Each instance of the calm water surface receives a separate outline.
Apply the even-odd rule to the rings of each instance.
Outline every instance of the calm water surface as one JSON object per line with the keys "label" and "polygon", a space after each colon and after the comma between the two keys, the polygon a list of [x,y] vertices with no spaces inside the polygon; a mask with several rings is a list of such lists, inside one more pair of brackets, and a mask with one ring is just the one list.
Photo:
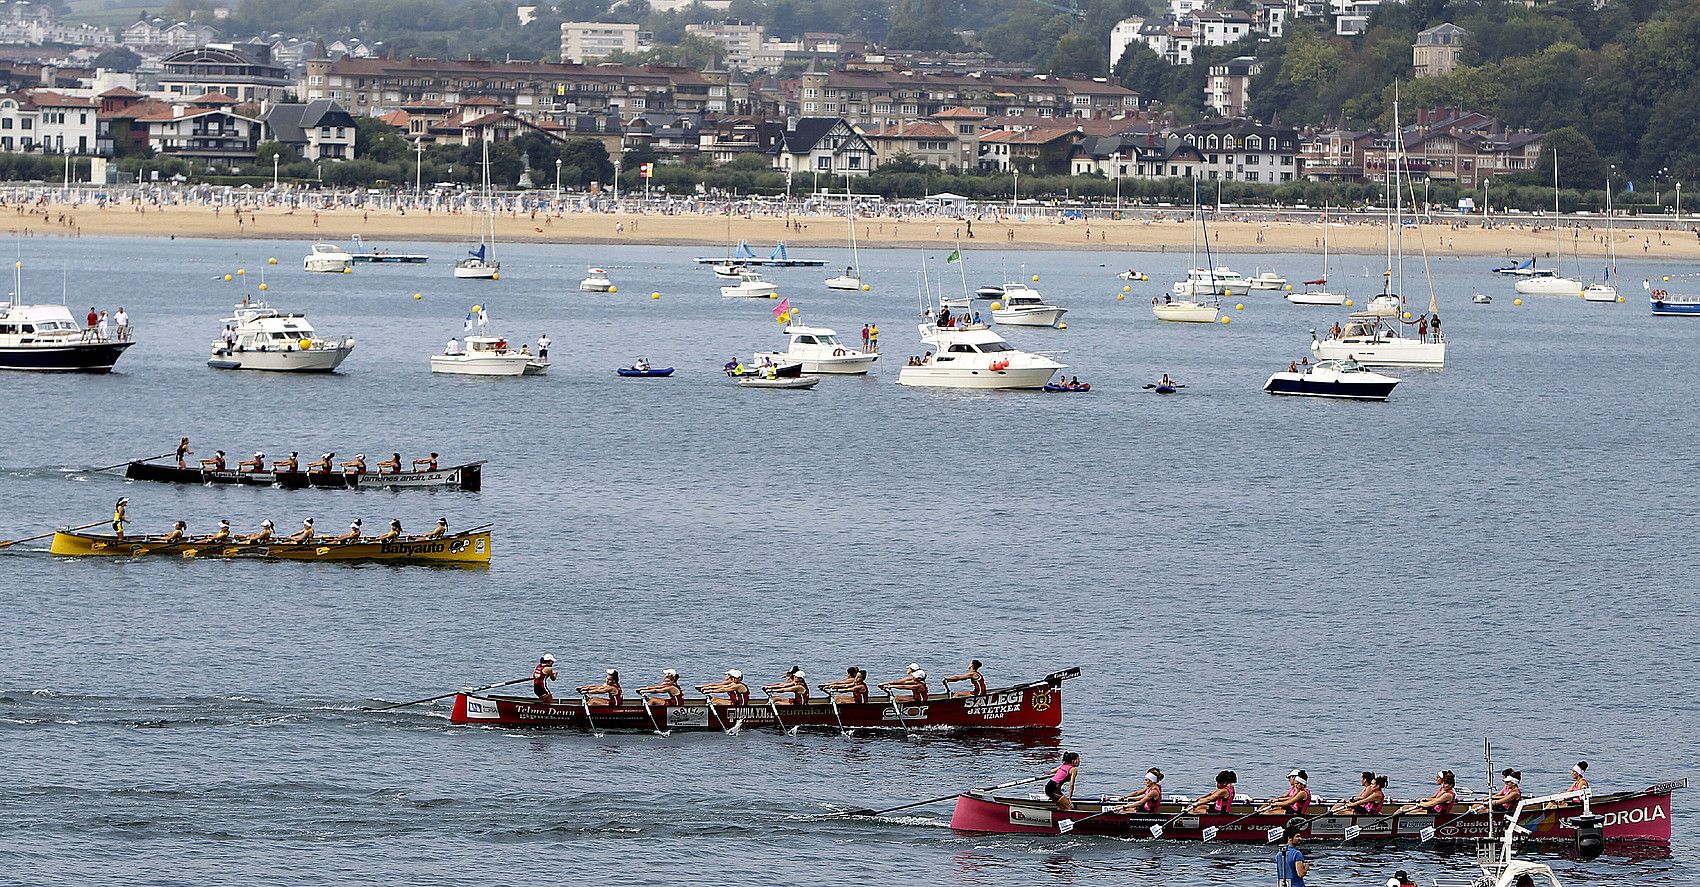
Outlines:
{"label": "calm water surface", "polygon": [[[863,251],[871,294],[827,294],[820,268],[772,273],[807,320],[849,333],[877,321],[887,359],[870,378],[830,378],[811,393],[737,390],[716,372],[728,357],[780,344],[767,302],[722,301],[690,248],[506,247],[498,284],[449,280],[451,246],[387,244],[432,253],[431,264],[309,276],[298,270],[305,243],[29,239],[21,244],[32,297],[131,311],[141,340],[110,378],[8,375],[0,464],[0,537],[99,519],[125,494],[135,528],[317,522],[497,524],[496,559],[487,572],[365,566],[54,559],[28,550],[0,557],[0,746],[8,759],[0,805],[0,860],[16,882],[536,882],[569,874],[611,883],[1265,884],[1272,875],[1264,848],[1050,837],[964,837],[947,830],[948,802],[887,823],[825,818],[832,809],[898,804],[1039,772],[1065,747],[1084,752],[1083,794],[1126,791],[1154,764],[1173,793],[1196,794],[1226,765],[1258,796],[1279,792],[1286,768],[1305,766],[1324,797],[1352,791],[1361,768],[1390,773],[1396,796],[1419,796],[1440,766],[1479,788],[1483,736],[1535,793],[1563,789],[1568,765],[1585,757],[1600,788],[1634,788],[1696,772],[1697,599],[1690,455],[1700,430],[1694,358],[1700,323],[1648,317],[1637,286],[1615,307],[1544,298],[1518,308],[1488,259],[1435,260],[1440,307],[1453,345],[1445,372],[1410,371],[1389,404],[1274,400],[1259,386],[1339,314],[1251,294],[1228,327],[1157,324],[1148,304],[1185,266],[1186,256],[969,252],[969,285],[1037,272],[1041,291],[1071,308],[1067,330],[1007,330],[1018,347],[1055,350],[1095,391],[1084,396],[908,390],[892,384],[903,357],[922,351],[911,322],[920,252]],[[568,687],[615,667],[638,684],[673,666],[697,684],[732,666],[765,683],[796,662],[820,678],[855,662],[887,680],[913,659],[944,675],[979,657],[996,683],[1079,664],[1060,741],[690,735],[590,737],[451,728],[441,706],[372,714],[357,708],[521,676],[544,650],[559,656]],[[347,493],[139,485],[84,469],[166,451],[185,433],[201,453],[357,452],[489,459],[484,493]],[[221,276],[244,267],[251,287],[271,255],[270,299],[360,343],[341,374],[308,379],[205,368],[208,343],[245,286]],[[432,377],[427,364],[476,301],[512,340],[555,339],[551,375],[514,381]],[[1673,856],[1659,860],[1552,861],[1569,884],[1691,884],[1700,874],[1695,800],[1678,795]],[[1416,850],[1322,847],[1315,884],[1380,884],[1395,867],[1433,876],[1472,874],[1470,859]],[[1346,256],[1335,270],[1360,294],[1379,289],[1379,260]],[[617,380],[611,370],[641,355],[680,371],[668,380]],[[606,265],[622,292],[598,297],[575,291],[587,264]],[[1259,258],[1295,280],[1317,275],[1315,258]],[[1152,274],[1122,302],[1113,273],[1132,263]],[[1191,387],[1166,399],[1139,389],[1165,370]],[[1625,263],[1626,280],[1694,269]]]}

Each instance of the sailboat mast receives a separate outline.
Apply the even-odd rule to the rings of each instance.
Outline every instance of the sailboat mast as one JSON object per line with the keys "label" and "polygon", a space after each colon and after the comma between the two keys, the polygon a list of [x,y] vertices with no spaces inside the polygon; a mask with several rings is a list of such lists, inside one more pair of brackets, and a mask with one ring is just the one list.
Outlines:
{"label": "sailboat mast", "polygon": [[1558,157],[1555,145],[1553,158],[1554,166],[1554,204],[1555,208],[1554,221],[1555,238],[1554,269],[1555,274],[1561,273],[1560,258],[1562,242],[1560,226],[1561,218],[1559,186]]}
{"label": "sailboat mast", "polygon": [[1400,125],[1399,103],[1396,98],[1394,106],[1395,164],[1393,179],[1393,184],[1395,191],[1394,214],[1394,234],[1397,252],[1397,275],[1400,303],[1404,305],[1404,289],[1403,214],[1403,191],[1401,183],[1401,176],[1403,164],[1403,134]]}

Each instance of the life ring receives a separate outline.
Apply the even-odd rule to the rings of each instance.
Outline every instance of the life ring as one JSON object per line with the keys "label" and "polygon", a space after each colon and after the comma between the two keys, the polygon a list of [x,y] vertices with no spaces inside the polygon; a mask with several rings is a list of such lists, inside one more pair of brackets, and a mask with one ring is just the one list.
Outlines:
{"label": "life ring", "polygon": [[841,357],[846,356],[847,352],[845,348],[839,347],[834,350],[833,355]]}

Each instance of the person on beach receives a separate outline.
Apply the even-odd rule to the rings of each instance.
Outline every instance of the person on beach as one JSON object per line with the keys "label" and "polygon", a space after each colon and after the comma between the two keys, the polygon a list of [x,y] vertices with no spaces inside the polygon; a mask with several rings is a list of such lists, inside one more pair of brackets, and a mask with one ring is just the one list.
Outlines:
{"label": "person on beach", "polygon": [[1060,810],[1073,810],[1072,796],[1078,779],[1081,758],[1078,752],[1069,751],[1063,755],[1062,762],[1045,785],[1045,794]]}

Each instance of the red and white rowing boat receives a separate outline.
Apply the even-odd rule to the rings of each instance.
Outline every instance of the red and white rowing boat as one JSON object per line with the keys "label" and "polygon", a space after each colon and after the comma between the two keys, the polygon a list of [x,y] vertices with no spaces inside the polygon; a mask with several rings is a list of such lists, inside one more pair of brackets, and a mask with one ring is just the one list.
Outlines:
{"label": "red and white rowing boat", "polygon": [[1069,668],[1030,682],[970,696],[936,697],[909,703],[900,692],[895,702],[889,697],[874,697],[865,702],[837,702],[825,697],[812,697],[805,704],[763,700],[735,706],[693,698],[674,705],[627,702],[620,705],[585,705],[579,698],[560,698],[548,703],[534,697],[464,691],[456,694],[450,717],[452,723],[594,731],[729,730],[740,724],[750,728],[837,730],[1058,731],[1062,720],[1062,682],[1080,675],[1079,668]]}
{"label": "red and white rowing boat", "polygon": [[[1001,797],[976,791],[959,795],[951,821],[953,830],[976,833],[1059,833],[1063,821],[1072,821],[1071,833],[1150,838],[1155,825],[1165,839],[1202,840],[1206,829],[1214,829],[1212,837],[1231,842],[1266,843],[1291,817],[1281,811],[1247,817],[1255,807],[1251,804],[1227,814],[1183,814],[1186,803],[1165,803],[1154,813],[1104,813],[1105,807],[1115,808],[1115,802],[1077,800],[1074,809],[1063,811],[1044,799]],[[1433,841],[1474,843],[1489,836],[1488,814],[1461,812],[1452,815],[1410,814],[1401,816],[1325,815],[1309,819],[1304,835],[1311,841],[1345,840],[1350,828],[1354,839],[1419,842],[1431,828]],[[1592,813],[1603,818],[1604,841],[1669,843],[1671,839],[1671,794],[1687,785],[1684,778],[1635,791],[1592,795]],[[1524,810],[1517,824],[1528,832],[1522,839],[1540,843],[1571,843],[1578,838],[1574,818],[1582,812],[1582,802],[1573,800],[1552,809]],[[1396,809],[1400,802],[1388,802],[1389,809]]]}

